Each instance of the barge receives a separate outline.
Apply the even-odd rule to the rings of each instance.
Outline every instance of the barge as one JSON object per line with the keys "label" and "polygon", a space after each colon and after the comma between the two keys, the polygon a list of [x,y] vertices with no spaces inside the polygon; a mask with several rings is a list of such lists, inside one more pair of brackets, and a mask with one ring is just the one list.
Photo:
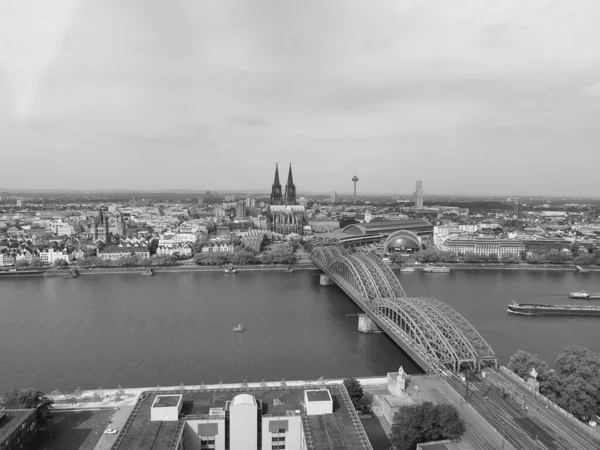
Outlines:
{"label": "barge", "polygon": [[508,307],[507,312],[514,314],[534,316],[535,315],[557,315],[580,316],[600,316],[600,306],[582,305],[554,305],[546,304],[524,303],[517,303],[513,301]]}

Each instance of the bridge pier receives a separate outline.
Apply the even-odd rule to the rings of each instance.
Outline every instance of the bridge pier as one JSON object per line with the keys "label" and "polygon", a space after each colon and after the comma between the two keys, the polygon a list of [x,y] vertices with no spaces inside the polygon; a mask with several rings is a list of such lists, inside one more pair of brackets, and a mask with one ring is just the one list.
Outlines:
{"label": "bridge pier", "polygon": [[320,277],[320,286],[331,286],[336,284],[330,279],[330,277],[325,274],[321,274]]}
{"label": "bridge pier", "polygon": [[364,333],[378,333],[383,332],[374,321],[366,314],[359,314],[358,317],[359,318],[358,325],[358,331]]}

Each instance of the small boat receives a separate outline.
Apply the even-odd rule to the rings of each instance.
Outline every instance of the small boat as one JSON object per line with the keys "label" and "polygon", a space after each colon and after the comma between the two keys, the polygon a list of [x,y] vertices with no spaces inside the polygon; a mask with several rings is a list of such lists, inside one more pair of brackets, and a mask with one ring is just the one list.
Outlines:
{"label": "small boat", "polygon": [[142,271],[142,276],[151,276],[155,274],[155,273],[152,267],[148,267],[143,273]]}
{"label": "small boat", "polygon": [[228,274],[236,274],[237,272],[237,270],[231,264],[225,268],[223,272],[223,273]]}
{"label": "small boat", "polygon": [[450,269],[443,266],[441,267],[428,265],[423,268],[423,272],[434,273],[449,273]]}
{"label": "small boat", "polygon": [[244,329],[242,324],[237,324],[237,325],[233,327],[233,332],[242,332]]}
{"label": "small boat", "polygon": [[69,273],[64,275],[63,274],[63,278],[75,278],[79,276],[79,273],[77,269],[76,268],[72,268]]}
{"label": "small boat", "polygon": [[411,267],[402,267],[400,270],[400,272],[414,272],[415,270],[415,268]]}
{"label": "small boat", "polygon": [[292,273],[293,271],[292,267],[290,266],[292,265],[288,265],[288,268],[284,271],[287,273]]}
{"label": "small boat", "polygon": [[575,292],[570,292],[569,294],[569,298],[580,299],[600,299],[600,292],[591,292],[581,291],[577,291]]}

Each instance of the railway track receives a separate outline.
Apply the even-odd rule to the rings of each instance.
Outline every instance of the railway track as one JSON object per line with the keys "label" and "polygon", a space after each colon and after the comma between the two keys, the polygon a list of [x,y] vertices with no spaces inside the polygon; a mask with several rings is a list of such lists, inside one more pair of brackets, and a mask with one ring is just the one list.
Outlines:
{"label": "railway track", "polygon": [[[532,439],[526,431],[521,428],[519,421],[522,417],[522,413],[510,405],[502,404],[506,402],[499,402],[495,399],[491,402],[487,400],[476,391],[472,390],[469,395],[466,401],[502,435],[510,445],[519,450],[550,450],[555,448],[551,446],[549,447],[543,442],[540,446],[540,442]],[[456,376],[449,373],[446,379],[450,386],[454,388],[458,394],[464,397],[466,388]]]}
{"label": "railway track", "polygon": [[569,449],[574,448],[587,450],[600,448],[600,440],[580,429],[569,422],[566,418],[544,404],[541,400],[532,399],[531,393],[527,391],[520,386],[516,386],[509,380],[501,374],[493,371],[487,372],[491,378],[492,383],[518,392],[522,396],[524,405],[528,407],[529,413],[534,415],[553,429],[559,431],[564,438],[568,439]]}
{"label": "railway track", "polygon": [[[466,433],[467,437],[471,444],[475,446],[474,448],[481,450],[495,450],[493,446],[489,444],[481,434],[469,423],[465,422],[466,429]],[[436,388],[430,389],[429,390],[431,394],[436,401],[441,404],[452,404],[451,400],[447,396],[444,392]]]}

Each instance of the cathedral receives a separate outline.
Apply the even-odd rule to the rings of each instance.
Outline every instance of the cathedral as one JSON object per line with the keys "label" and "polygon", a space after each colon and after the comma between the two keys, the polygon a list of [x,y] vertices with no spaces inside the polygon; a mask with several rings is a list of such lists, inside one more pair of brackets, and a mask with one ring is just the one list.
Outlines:
{"label": "cathedral", "polygon": [[108,238],[109,232],[109,220],[108,215],[104,215],[102,209],[100,209],[99,214],[94,223],[93,228],[93,241],[101,240],[106,243]]}
{"label": "cathedral", "polygon": [[279,179],[278,165],[276,164],[275,176],[270,199],[270,205],[268,211],[268,229],[273,232],[285,235],[293,233],[302,234],[303,228],[305,221],[305,207],[296,203],[296,186],[294,185],[291,164],[290,164],[287,183],[283,191]]}
{"label": "cathedral", "polygon": [[109,225],[109,216],[100,209],[98,217],[95,219],[94,223],[91,227],[93,237],[93,241],[101,240],[105,243],[108,243],[108,239],[111,234],[122,236],[127,235],[127,227],[123,215],[119,214],[113,219],[113,223]]}

